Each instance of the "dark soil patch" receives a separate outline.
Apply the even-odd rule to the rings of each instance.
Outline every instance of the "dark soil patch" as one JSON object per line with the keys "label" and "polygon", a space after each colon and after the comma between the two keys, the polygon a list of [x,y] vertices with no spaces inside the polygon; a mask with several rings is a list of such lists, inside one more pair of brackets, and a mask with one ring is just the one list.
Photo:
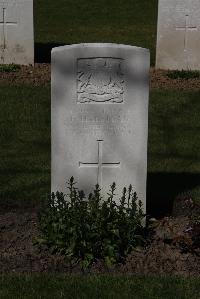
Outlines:
{"label": "dark soil patch", "polygon": [[50,65],[51,64],[35,64],[35,66],[20,66],[20,69],[15,72],[0,72],[0,83],[7,84],[14,84],[12,85],[18,84],[30,84],[36,86],[41,85],[45,85],[50,83],[51,76]]}
{"label": "dark soil patch", "polygon": [[[35,86],[41,85],[50,84],[51,76],[51,65],[43,63],[36,63],[34,67],[30,66],[20,66],[20,69],[15,72],[0,72],[0,84],[31,84]],[[200,90],[200,78],[180,79],[181,78],[176,79],[172,79],[167,76],[168,71],[160,70],[156,70],[153,68],[151,68],[150,75],[150,85],[151,89],[164,88],[173,88],[183,90]]]}
{"label": "dark soil patch", "polygon": [[[111,269],[107,269],[99,262],[94,265],[91,270],[92,273],[103,273],[107,272],[141,274],[171,274],[189,276],[200,276],[200,247],[199,243],[200,233],[200,229],[199,224],[195,227],[188,216],[179,215],[178,217],[164,218],[159,221],[154,220],[154,232],[146,247],[138,249],[129,255],[125,264],[116,266]],[[32,243],[39,235],[37,212],[35,211],[22,212],[18,211],[13,211],[0,214],[0,272],[53,272],[76,273],[81,272],[81,268],[77,265],[72,266],[65,260],[63,256],[56,255],[52,255],[47,248],[40,248]]]}
{"label": "dark soil patch", "polygon": [[181,79],[183,78],[172,79],[167,76],[167,75],[169,72],[170,71],[162,70],[156,70],[153,68],[152,67],[150,74],[150,85],[151,89],[163,88],[165,89],[169,88],[183,90],[199,90],[200,88],[200,78],[189,78]]}

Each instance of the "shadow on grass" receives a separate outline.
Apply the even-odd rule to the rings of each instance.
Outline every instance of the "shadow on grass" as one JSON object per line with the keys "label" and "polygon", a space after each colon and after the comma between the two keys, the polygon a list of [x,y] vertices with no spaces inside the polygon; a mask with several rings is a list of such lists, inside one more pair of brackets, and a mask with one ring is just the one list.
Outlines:
{"label": "shadow on grass", "polygon": [[166,216],[171,215],[174,201],[177,196],[194,188],[200,185],[200,174],[184,173],[148,173],[147,178],[147,214],[159,218]]}
{"label": "shadow on grass", "polygon": [[[66,43],[55,43],[51,42],[53,43],[45,43],[47,44],[39,43],[35,43],[35,63],[50,63],[51,61],[51,52],[52,48],[67,45]],[[155,64],[155,58],[153,53],[151,56],[151,66],[154,66]]]}
{"label": "shadow on grass", "polygon": [[[177,196],[184,196],[184,193],[189,194],[191,190],[199,186],[200,186],[200,174],[184,173],[148,173],[147,180],[147,214],[153,217],[160,218],[171,215],[174,201]],[[29,185],[27,186],[23,186],[17,190],[13,190],[4,193],[0,200],[0,212],[4,211],[9,211],[13,209],[22,210],[36,209],[40,207],[41,203],[47,197],[50,192],[50,180],[48,177],[48,180],[44,182],[43,181],[36,184]],[[30,194],[30,188],[32,191]],[[37,189],[37,192],[33,191]]]}
{"label": "shadow on grass", "polygon": [[35,43],[35,63],[50,63],[51,61],[51,52],[52,48],[62,46],[66,45],[65,44],[59,43],[45,43],[47,44],[39,43]]}

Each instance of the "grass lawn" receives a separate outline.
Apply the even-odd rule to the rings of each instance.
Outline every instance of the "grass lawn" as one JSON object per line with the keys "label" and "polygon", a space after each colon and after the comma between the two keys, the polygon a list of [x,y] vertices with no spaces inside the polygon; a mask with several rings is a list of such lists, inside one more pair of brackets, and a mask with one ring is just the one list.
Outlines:
{"label": "grass lawn", "polygon": [[0,299],[38,299],[43,298],[54,299],[65,298],[69,299],[82,298],[88,299],[89,298],[113,298],[156,299],[198,299],[200,292],[200,279],[186,279],[175,277],[127,276],[68,276],[52,274],[50,275],[35,275],[4,275],[0,276]]}
{"label": "grass lawn", "polygon": [[51,149],[50,140],[50,92],[49,88],[42,87],[20,86],[1,86],[0,97],[1,98],[0,105],[1,132],[0,139],[1,148],[0,151],[0,175],[1,205],[6,200],[7,204],[11,203],[18,206],[17,200],[21,207],[22,203],[25,205],[27,199],[29,204],[36,201],[40,198],[46,195],[49,190],[50,178],[50,153]]}
{"label": "grass lawn", "polygon": [[[39,201],[50,192],[50,88],[47,86],[33,87],[29,85],[23,86],[1,86],[0,93],[0,111],[1,129],[0,142],[1,146],[0,151],[0,204],[25,205]],[[194,194],[198,198],[200,194],[200,184],[194,183],[194,177],[199,175],[200,167],[200,137],[199,133],[200,123],[199,113],[200,107],[200,91],[181,92],[173,90],[153,90],[150,95],[149,126],[148,163],[148,171],[150,175],[159,174],[159,177],[171,175],[173,183],[177,186],[177,180],[179,175],[187,175],[185,181],[180,181],[180,192],[187,191],[184,188],[192,189]],[[170,187],[169,180],[164,181],[166,189]],[[189,179],[188,175],[192,182],[191,188],[187,184]],[[159,185],[157,180],[155,188]],[[163,194],[167,190],[161,190]]]}
{"label": "grass lawn", "polygon": [[42,0],[37,0],[35,3],[35,39],[36,43],[53,45],[60,44],[68,44],[84,42],[110,42],[121,43],[150,48],[152,56],[152,64],[155,60],[156,28],[157,20],[157,0],[130,0],[95,0],[91,1],[79,0],[57,0],[59,1],[50,0],[46,1]]}
{"label": "grass lawn", "polygon": [[157,91],[152,91],[150,95],[149,120],[149,142],[148,146],[149,150],[148,156],[149,166],[149,172],[184,173],[199,173],[200,169],[200,136],[199,132],[200,126],[200,120],[199,116],[200,106],[200,91],[192,91],[188,92],[172,90],[159,90]]}

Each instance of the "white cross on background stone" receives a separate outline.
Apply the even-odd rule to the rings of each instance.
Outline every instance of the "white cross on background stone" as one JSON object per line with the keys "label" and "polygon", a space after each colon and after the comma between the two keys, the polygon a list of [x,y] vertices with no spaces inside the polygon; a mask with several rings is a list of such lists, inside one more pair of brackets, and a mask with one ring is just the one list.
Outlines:
{"label": "white cross on background stone", "polygon": [[94,163],[88,162],[79,162],[79,167],[81,168],[85,167],[86,168],[96,168],[97,170],[97,182],[99,186],[102,186],[102,169],[105,168],[117,168],[120,166],[120,162],[115,162],[107,163],[103,162],[103,140],[97,140],[98,144],[98,161]]}
{"label": "white cross on background stone", "polygon": [[178,26],[177,25],[176,30],[180,30],[185,31],[184,40],[184,51],[187,51],[188,49],[188,32],[191,31],[197,31],[197,27],[195,26],[193,26],[189,25],[189,15],[187,15],[189,14],[185,15],[185,25],[183,26]]}
{"label": "white cross on background stone", "polygon": [[17,26],[17,22],[10,22],[5,19],[7,19],[6,12],[7,9],[5,8],[3,8],[3,18],[1,22],[0,20],[0,26],[4,27],[3,28],[3,42],[2,47],[4,51],[6,49],[6,45],[7,41],[6,42],[7,36],[7,26]]}

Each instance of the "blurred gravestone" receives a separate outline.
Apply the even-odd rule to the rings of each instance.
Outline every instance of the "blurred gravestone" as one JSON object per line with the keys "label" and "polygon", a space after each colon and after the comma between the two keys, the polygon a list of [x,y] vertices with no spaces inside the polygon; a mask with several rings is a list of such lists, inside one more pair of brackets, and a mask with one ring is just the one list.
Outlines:
{"label": "blurred gravestone", "polygon": [[73,175],[78,182],[78,187],[89,193],[97,182],[102,189],[102,193],[106,194],[108,186],[116,181],[118,193],[124,186],[133,185],[144,205],[145,210],[146,197],[147,149],[148,115],[148,103],[149,93],[148,78],[150,59],[148,50],[131,46],[111,44],[81,44],[54,48],[52,52],[52,191],[59,191],[66,192],[66,181]]}
{"label": "blurred gravestone", "polygon": [[34,63],[34,48],[33,25],[33,0],[0,0],[0,64],[12,64],[10,63],[26,65]]}
{"label": "blurred gravestone", "polygon": [[173,70],[177,69],[181,70],[183,69],[200,70],[200,0],[159,0],[158,19],[157,47],[156,68],[165,69],[169,69]]}

